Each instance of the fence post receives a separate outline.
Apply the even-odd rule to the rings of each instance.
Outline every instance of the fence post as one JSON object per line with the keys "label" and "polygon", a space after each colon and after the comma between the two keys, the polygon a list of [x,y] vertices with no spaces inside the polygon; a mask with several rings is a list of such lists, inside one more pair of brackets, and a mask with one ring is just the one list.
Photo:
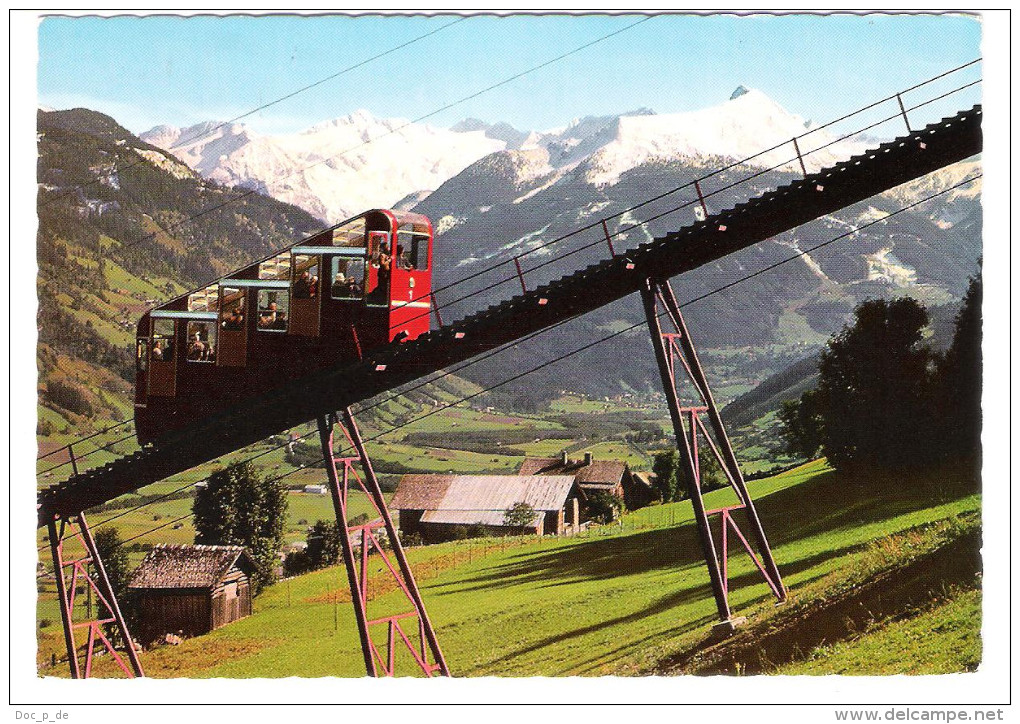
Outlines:
{"label": "fence post", "polygon": [[697,192],[701,207],[703,212],[706,219],[708,215],[707,207],[705,202],[703,193],[698,180],[695,180],[695,187]]}
{"label": "fence post", "polygon": [[439,327],[443,327],[443,323],[439,309],[439,305],[436,296],[434,292],[430,292],[431,303],[432,305],[432,309],[436,317],[437,321]]}
{"label": "fence post", "polygon": [[609,233],[606,221],[604,218],[601,223],[608,246],[611,253],[611,256],[615,257],[616,256],[610,233]]}
{"label": "fence post", "polygon": [[800,165],[804,176],[808,176],[806,168],[798,142],[797,137],[793,137],[793,142]]}
{"label": "fence post", "polygon": [[76,458],[73,452],[73,448],[71,442],[67,446],[69,456],[72,467],[73,473],[76,477],[79,473],[78,468],[76,462]]}

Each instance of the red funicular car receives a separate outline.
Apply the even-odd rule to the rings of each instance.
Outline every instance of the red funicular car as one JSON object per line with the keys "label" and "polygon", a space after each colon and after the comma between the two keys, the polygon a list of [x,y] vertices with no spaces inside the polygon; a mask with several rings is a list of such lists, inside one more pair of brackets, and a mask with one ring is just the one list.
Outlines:
{"label": "red funicular car", "polygon": [[433,229],[427,216],[389,210],[371,210],[339,224],[259,262],[231,273],[202,289],[177,297],[145,313],[137,326],[135,416],[138,439],[143,445],[244,399],[272,389],[289,380],[362,355],[373,348],[396,339],[412,339],[428,331]]}

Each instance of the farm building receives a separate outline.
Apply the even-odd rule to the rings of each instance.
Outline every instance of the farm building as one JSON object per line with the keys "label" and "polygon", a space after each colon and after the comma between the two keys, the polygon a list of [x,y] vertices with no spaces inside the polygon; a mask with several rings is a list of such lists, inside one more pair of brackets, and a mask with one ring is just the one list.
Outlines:
{"label": "farm building", "polygon": [[657,499],[660,494],[656,487],[657,476],[653,473],[647,472],[638,472],[632,471],[632,477],[637,484],[643,487],[649,497],[649,500]]}
{"label": "farm building", "polygon": [[[399,512],[399,528],[404,534],[418,533],[427,541],[445,540],[454,537],[455,527],[480,525],[493,534],[520,532],[539,534],[562,534],[568,526],[575,527],[580,524],[580,501],[583,497],[572,476],[547,475],[539,476],[467,476],[414,474],[403,476],[390,505]],[[504,524],[506,511],[519,502],[528,503],[535,511],[533,521],[522,529],[513,530]]]}
{"label": "farm building", "polygon": [[149,552],[133,573],[128,586],[128,595],[135,599],[140,621],[135,628],[135,635],[146,645],[170,633],[182,632],[187,636],[199,635],[251,614],[251,590],[250,581],[255,565],[246,550],[238,546],[179,545],[159,545]]}
{"label": "farm building", "polygon": [[569,459],[565,451],[557,458],[526,458],[519,469],[519,475],[569,475],[574,477],[581,490],[587,493],[599,491],[610,493],[623,500],[628,509],[633,510],[647,505],[655,496],[654,490],[642,479],[631,472],[626,462],[619,460],[604,460],[596,461],[592,453],[586,452],[582,460]]}

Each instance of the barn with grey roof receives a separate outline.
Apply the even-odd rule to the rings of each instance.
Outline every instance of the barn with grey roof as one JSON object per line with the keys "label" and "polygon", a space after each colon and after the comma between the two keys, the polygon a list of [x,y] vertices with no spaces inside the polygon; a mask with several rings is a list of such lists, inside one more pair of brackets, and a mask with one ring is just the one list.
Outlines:
{"label": "barn with grey roof", "polygon": [[628,509],[633,510],[645,506],[656,497],[656,493],[646,480],[634,474],[624,460],[596,460],[592,452],[586,452],[583,459],[570,459],[565,451],[560,456],[547,458],[525,458],[519,471],[519,475],[573,475],[580,489],[586,493],[603,492],[611,494],[624,501]]}
{"label": "barn with grey roof", "polygon": [[[404,534],[416,533],[430,541],[453,537],[455,526],[481,526],[491,533],[524,532],[539,534],[562,534],[567,526],[579,525],[579,502],[584,496],[571,475],[507,476],[488,475],[468,476],[414,474],[403,476],[389,505],[399,511],[399,527]],[[514,530],[505,524],[506,512],[519,503],[525,503],[535,511],[532,520]]]}

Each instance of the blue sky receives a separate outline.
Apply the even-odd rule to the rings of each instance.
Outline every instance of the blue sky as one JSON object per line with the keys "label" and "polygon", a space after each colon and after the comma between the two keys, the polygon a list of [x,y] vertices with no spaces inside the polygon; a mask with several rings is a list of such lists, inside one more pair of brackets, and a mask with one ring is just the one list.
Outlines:
{"label": "blue sky", "polygon": [[[760,89],[792,111],[821,122],[980,56],[981,22],[973,16],[861,15],[657,16],[623,31],[645,16],[479,16],[397,17],[293,16],[44,18],[39,25],[38,94],[41,105],[59,108],[82,106],[108,113],[135,133],[160,123],[179,125],[232,118],[431,31],[438,32],[244,119],[247,124],[262,132],[291,132],[363,108],[380,117],[417,118],[449,104],[457,105],[428,118],[429,123],[446,127],[467,116],[510,123],[522,129],[545,129],[567,124],[572,118],[648,107],[662,114],[720,104],[740,84]],[[610,33],[621,33],[463,103],[463,98]],[[947,101],[947,111],[979,100],[976,93]],[[956,83],[979,77],[980,65],[951,79]]]}

